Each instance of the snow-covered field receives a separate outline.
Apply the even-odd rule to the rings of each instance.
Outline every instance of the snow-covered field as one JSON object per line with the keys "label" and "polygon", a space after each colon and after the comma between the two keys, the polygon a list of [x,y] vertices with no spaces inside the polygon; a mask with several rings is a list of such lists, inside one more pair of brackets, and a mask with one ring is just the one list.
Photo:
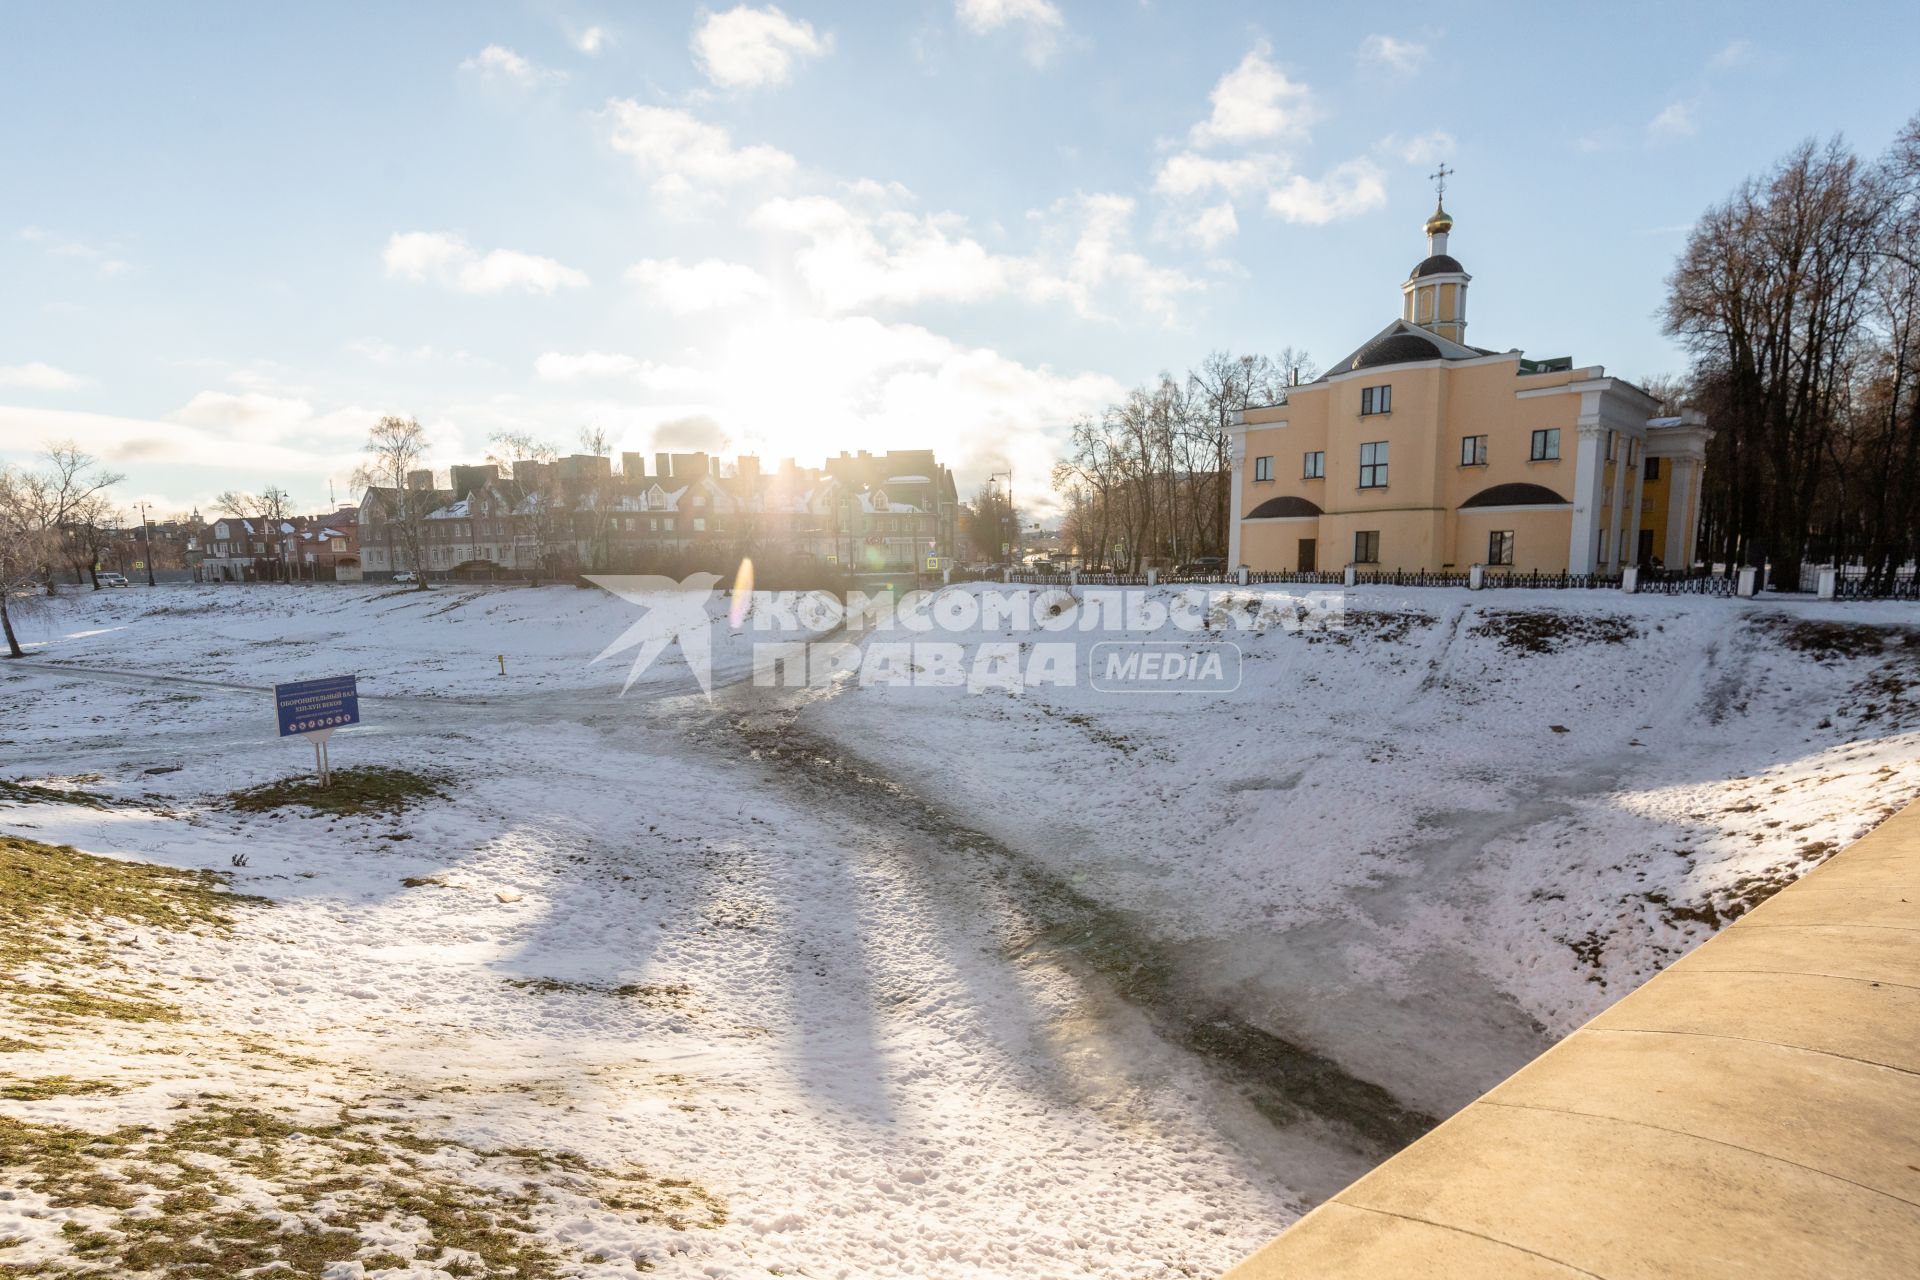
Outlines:
{"label": "snow-covered field", "polygon": [[[699,697],[675,649],[618,699],[625,660],[590,663],[637,615],[625,601],[571,588],[389,592],[369,587],[176,588],[72,595],[20,624],[30,663],[0,665],[0,776],[77,794],[0,793],[0,832],[176,867],[216,869],[271,904],[241,908],[227,931],[189,938],[129,930],[112,959],[186,1012],[182,1022],[34,1024],[0,1001],[0,1080],[91,1079],[122,1092],[0,1095],[0,1122],[114,1132],[195,1108],[241,1106],[405,1125],[418,1176],[517,1194],[558,1275],[893,1276],[1167,1276],[1215,1274],[1391,1147],[1394,1108],[1442,1115],[1681,952],[1751,895],[1808,867],[1920,790],[1906,682],[1920,673],[1907,610],[1509,592],[1352,592],[1338,632],[1232,631],[1246,668],[1234,693],[1145,696],[1048,685],[1021,692],[865,686],[849,676],[813,692],[751,688],[747,632],[717,627],[715,699]],[[276,739],[268,684],[358,671],[367,723],[334,739],[335,768],[381,763],[444,776],[444,795],[390,815],[334,818],[227,808],[223,796],[309,767],[306,744]],[[91,1209],[27,1187],[0,1201],[0,1264],[58,1259],[148,1209]],[[420,1278],[456,1274],[428,1214],[393,1211],[328,1275]],[[609,1191],[611,1171],[683,1189],[672,1212]],[[1310,1098],[1292,1110],[1248,1087],[1262,1069]],[[233,1195],[275,1203],[255,1173],[232,1173]],[[1008,637],[978,629],[934,638],[976,646]]]}

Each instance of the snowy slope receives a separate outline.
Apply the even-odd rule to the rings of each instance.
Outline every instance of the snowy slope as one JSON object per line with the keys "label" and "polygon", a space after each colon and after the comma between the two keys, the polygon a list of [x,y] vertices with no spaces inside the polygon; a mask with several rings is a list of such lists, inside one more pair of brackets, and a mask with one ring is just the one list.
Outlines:
{"label": "snowy slope", "polygon": [[[1744,898],[1802,872],[1920,791],[1920,724],[1894,686],[1920,676],[1908,605],[1795,606],[1595,593],[1362,589],[1346,594],[1346,622],[1336,630],[1245,629],[1260,610],[1286,617],[1284,589],[1225,593],[1216,630],[1186,640],[1231,639],[1245,653],[1243,684],[1232,694],[1139,695],[1045,685],[1009,693],[855,685],[810,707],[803,723],[945,802],[1115,908],[1137,914],[1182,949],[1195,990],[1228,994],[1278,1032],[1329,1050],[1352,1070],[1440,1113],[1458,1106],[1710,933]],[[1005,629],[937,636],[966,642],[1073,639],[1085,655],[1098,641],[1142,636],[1108,626],[1115,614],[1083,608],[1090,629],[1022,636]],[[1847,656],[1822,647],[1864,623],[1873,652]]]}

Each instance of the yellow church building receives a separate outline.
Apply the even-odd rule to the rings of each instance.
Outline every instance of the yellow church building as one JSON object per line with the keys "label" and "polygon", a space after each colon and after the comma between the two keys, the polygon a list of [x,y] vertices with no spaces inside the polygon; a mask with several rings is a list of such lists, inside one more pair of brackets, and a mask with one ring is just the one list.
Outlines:
{"label": "yellow church building", "polygon": [[1473,564],[1522,573],[1616,574],[1629,564],[1684,568],[1692,564],[1708,428],[1702,416],[1656,417],[1657,403],[1636,385],[1567,359],[1528,360],[1519,349],[1497,352],[1466,343],[1469,273],[1447,250],[1452,221],[1439,202],[1425,226],[1430,250],[1402,286],[1402,315],[1315,381],[1289,389],[1280,404],[1244,409],[1233,424],[1231,563],[1259,571],[1329,570],[1352,564],[1364,569],[1465,572]]}

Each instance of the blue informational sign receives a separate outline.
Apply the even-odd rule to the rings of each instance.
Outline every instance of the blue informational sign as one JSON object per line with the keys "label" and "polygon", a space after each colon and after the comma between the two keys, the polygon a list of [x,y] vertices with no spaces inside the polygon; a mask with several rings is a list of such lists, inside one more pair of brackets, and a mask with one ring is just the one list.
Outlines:
{"label": "blue informational sign", "polygon": [[293,736],[360,723],[356,677],[350,675],[274,685],[281,736]]}

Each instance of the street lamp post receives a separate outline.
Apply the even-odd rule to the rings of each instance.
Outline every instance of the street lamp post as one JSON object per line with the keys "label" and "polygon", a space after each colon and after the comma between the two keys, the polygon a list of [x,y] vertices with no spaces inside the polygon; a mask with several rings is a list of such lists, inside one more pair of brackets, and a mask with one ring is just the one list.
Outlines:
{"label": "street lamp post", "polygon": [[1001,476],[1005,476],[1007,483],[1006,499],[1007,508],[1005,513],[999,515],[996,522],[1003,535],[1003,550],[1001,554],[1009,565],[1013,564],[1019,536],[1018,520],[1013,501],[1013,473],[1010,465],[1007,470],[990,473],[989,481],[996,484]]}
{"label": "street lamp post", "polygon": [[147,504],[143,501],[139,504],[142,516],[144,557],[147,571],[147,584],[150,588],[156,585],[150,527],[147,514]]}

